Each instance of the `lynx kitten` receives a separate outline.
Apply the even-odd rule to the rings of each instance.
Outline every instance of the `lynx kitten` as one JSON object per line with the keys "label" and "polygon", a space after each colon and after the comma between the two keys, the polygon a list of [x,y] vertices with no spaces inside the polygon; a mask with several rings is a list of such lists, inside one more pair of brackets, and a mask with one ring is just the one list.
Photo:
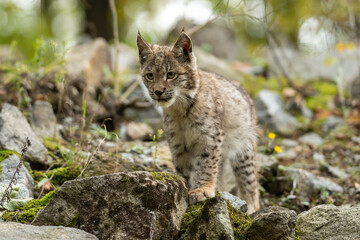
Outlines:
{"label": "lynx kitten", "polygon": [[196,59],[193,53],[191,38],[183,31],[178,38],[175,44],[171,47],[148,44],[139,33],[137,37],[137,43],[143,81],[150,95],[164,110],[164,128],[177,172],[184,176],[187,180],[190,191],[189,196],[190,204],[214,197],[217,180],[221,183],[223,176],[223,169],[224,161],[230,161],[236,180],[238,188],[238,195],[248,203],[248,209],[250,213],[259,209],[259,196],[258,185],[256,177],[255,156],[257,122],[256,113],[252,101],[247,93],[239,83],[234,82],[216,74],[205,72],[197,68]]}

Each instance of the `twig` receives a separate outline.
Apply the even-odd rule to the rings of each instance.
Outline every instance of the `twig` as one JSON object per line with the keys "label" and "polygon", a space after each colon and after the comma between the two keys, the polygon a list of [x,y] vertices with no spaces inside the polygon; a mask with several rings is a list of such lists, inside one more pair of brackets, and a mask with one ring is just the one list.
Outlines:
{"label": "twig", "polygon": [[16,169],[8,186],[5,190],[2,197],[0,201],[0,205],[2,208],[6,208],[4,206],[5,201],[7,204],[11,199],[11,194],[13,190],[13,185],[17,185],[17,181],[16,174],[19,175],[20,175],[20,170],[23,164],[23,157],[26,153],[28,149],[31,145],[31,142],[28,137],[27,137],[23,147],[21,151],[21,155],[19,163],[16,168]]}
{"label": "twig", "polygon": [[119,40],[118,23],[116,7],[114,0],[109,0],[112,15],[113,25],[114,40],[115,48],[115,55],[114,64],[115,70],[114,68],[115,74],[115,94],[118,95],[119,91],[119,81],[118,66],[119,48]]}

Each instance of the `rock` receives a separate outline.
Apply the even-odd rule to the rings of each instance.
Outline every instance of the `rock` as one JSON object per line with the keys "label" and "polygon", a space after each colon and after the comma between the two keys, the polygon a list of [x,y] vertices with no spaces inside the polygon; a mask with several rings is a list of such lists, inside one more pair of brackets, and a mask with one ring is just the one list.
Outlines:
{"label": "rock", "polygon": [[290,139],[283,139],[281,142],[281,146],[288,147],[295,147],[299,145],[298,141]]}
{"label": "rock", "polygon": [[73,228],[68,227],[56,226],[35,226],[24,224],[12,222],[0,222],[0,238],[5,240],[22,240],[27,239],[32,240],[30,239],[37,240],[70,240],[68,239],[75,240],[98,240],[98,238],[91,234],[81,230]]}
{"label": "rock", "polygon": [[200,49],[196,49],[194,50],[197,61],[197,66],[201,69],[211,72],[219,74],[229,79],[241,81],[242,79],[241,75],[227,62],[222,59],[216,57]]}
{"label": "rock", "polygon": [[329,165],[325,162],[320,162],[320,171],[333,177],[335,177],[341,179],[345,179],[349,177],[349,173],[348,175],[344,170],[337,168],[339,167],[334,167]]}
{"label": "rock", "polygon": [[234,235],[232,227],[229,216],[226,200],[220,197],[214,197],[206,202],[202,210],[202,211],[188,227],[185,233],[181,236],[180,240],[220,239],[228,240],[234,239]]}
{"label": "rock", "polygon": [[[118,44],[119,48],[118,62],[118,66],[117,67],[119,71],[134,70],[138,70],[140,66],[139,67],[138,58],[138,52],[133,48],[123,43],[119,42]],[[114,44],[110,47],[112,62],[115,63],[116,52]]]}
{"label": "rock", "polygon": [[[316,79],[329,79],[335,82],[339,79],[342,80],[341,86],[343,86],[354,97],[360,99],[360,93],[359,89],[360,84],[359,71],[359,60],[360,52],[359,48],[349,51],[333,52],[331,53],[327,52],[319,54],[310,54],[302,53],[296,50],[288,48],[276,48],[271,50],[273,53],[277,55],[281,62],[283,68],[291,79],[297,79],[305,81]],[[270,53],[269,52],[268,57],[269,72],[273,75],[282,75],[278,62],[274,61]]]}
{"label": "rock", "polygon": [[119,158],[115,156],[105,152],[98,151],[94,155],[83,173],[81,177],[87,177],[96,176],[121,172],[141,171],[148,170],[146,167],[133,161],[127,160],[120,156]]}
{"label": "rock", "polygon": [[95,235],[100,239],[173,239],[177,234],[180,228],[181,221],[186,209],[187,190],[183,182],[175,175],[163,173],[135,172],[129,173],[119,173],[87,178],[65,182],[55,194],[49,203],[37,216],[33,224],[38,225],[55,225],[70,226],[82,229]]}
{"label": "rock", "polygon": [[50,137],[59,138],[60,136],[56,121],[56,117],[53,111],[52,106],[49,102],[41,101],[36,101],[34,105],[32,113],[30,118],[30,122],[33,130],[36,134],[38,136],[42,138],[46,137]]}
{"label": "rock", "polygon": [[304,240],[320,240],[324,239],[333,240],[349,240],[360,239],[360,207],[339,206],[339,207],[332,205],[320,205],[309,209],[311,210],[302,213],[298,215],[297,222],[297,227],[299,235],[299,239]]}
{"label": "rock", "polygon": [[[238,43],[234,29],[228,27],[226,23],[220,23],[218,20],[216,23],[212,22],[203,26],[193,33],[190,34],[193,43],[196,47],[193,49],[205,49],[213,55],[220,59],[233,60],[238,59],[238,50],[242,50],[237,47]],[[181,31],[184,26],[186,31],[197,26],[189,23],[185,20],[180,20],[176,25],[176,26],[171,32],[168,41],[173,44]]]}
{"label": "rock", "polygon": [[275,157],[278,159],[293,159],[299,156],[298,155],[298,154],[294,149],[290,148],[291,149],[286,149],[281,152],[277,153],[276,153]]}
{"label": "rock", "polygon": [[295,211],[280,207],[275,206],[260,210],[252,214],[251,217],[253,219],[250,225],[246,228],[245,235],[246,239],[253,240],[260,240],[264,239],[269,240],[277,240],[281,239],[286,240],[293,240],[295,231],[296,217],[297,216]]}
{"label": "rock", "polygon": [[317,176],[305,170],[295,168],[291,167],[287,167],[284,171],[283,169],[283,175],[288,178],[292,181],[296,181],[296,185],[299,190],[299,193],[303,195],[303,197],[307,197],[306,198],[310,197],[312,193],[315,194],[322,190],[326,190],[330,192],[337,192],[341,193],[343,192],[343,188],[337,184],[325,178]]}
{"label": "rock", "polygon": [[303,135],[298,139],[301,143],[315,146],[315,147],[319,146],[323,144],[323,140],[317,133],[311,132]]}
{"label": "rock", "polygon": [[87,89],[84,91],[93,95],[96,93],[96,89],[100,87],[103,80],[103,72],[105,68],[111,69],[111,56],[109,47],[106,41],[102,38],[98,38],[93,41],[85,44],[73,47],[65,56],[66,65],[67,79],[69,85],[75,85]]}
{"label": "rock", "polygon": [[220,196],[226,200],[229,201],[233,208],[237,209],[245,213],[246,213],[248,209],[247,210],[247,205],[246,201],[242,200],[238,197],[231,194],[232,193],[224,192],[219,192]]}
{"label": "rock", "polygon": [[335,116],[329,116],[322,125],[321,128],[323,132],[328,132],[333,129],[336,128],[337,125],[344,123],[344,120],[342,118]]}
{"label": "rock", "polygon": [[16,151],[20,154],[25,142],[27,136],[31,142],[31,146],[29,147],[24,159],[29,161],[34,166],[38,165],[43,166],[51,163],[51,159],[48,156],[48,152],[47,150],[36,135],[32,130],[29,124],[25,118],[21,113],[16,107],[9,104],[5,103],[2,108],[0,115],[0,149],[7,149]]}
{"label": "rock", "polygon": [[258,116],[260,123],[274,131],[279,133],[283,135],[290,135],[295,132],[299,125],[297,120],[291,115],[284,111],[283,107],[283,103],[279,95],[269,90],[261,90],[255,100],[257,111]]}
{"label": "rock", "polygon": [[261,181],[267,181],[273,179],[274,176],[276,176],[279,163],[274,157],[258,153],[256,155],[257,163],[258,167],[259,165],[259,173],[261,176]]}
{"label": "rock", "polygon": [[[19,173],[16,178],[18,183],[12,186],[18,186],[19,188],[19,193],[14,198],[20,199],[33,198],[33,195],[34,181],[30,174],[25,166],[21,166]],[[4,184],[8,185],[12,179],[14,173],[15,173],[17,166],[20,162],[20,158],[15,154],[14,154],[3,160],[0,164],[2,169],[0,176],[0,184]]]}
{"label": "rock", "polygon": [[145,140],[150,139],[150,135],[154,135],[154,131],[148,124],[139,122],[129,122],[126,126],[126,133],[127,137],[131,140]]}

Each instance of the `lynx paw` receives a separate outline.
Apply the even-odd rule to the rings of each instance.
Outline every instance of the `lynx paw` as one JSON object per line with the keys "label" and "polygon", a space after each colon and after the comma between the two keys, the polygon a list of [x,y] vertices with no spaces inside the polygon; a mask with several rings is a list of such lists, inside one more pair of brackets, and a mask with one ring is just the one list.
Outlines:
{"label": "lynx paw", "polygon": [[190,205],[198,202],[203,201],[209,198],[211,198],[215,196],[215,192],[213,188],[205,187],[201,187],[203,188],[197,188],[189,192],[189,201]]}

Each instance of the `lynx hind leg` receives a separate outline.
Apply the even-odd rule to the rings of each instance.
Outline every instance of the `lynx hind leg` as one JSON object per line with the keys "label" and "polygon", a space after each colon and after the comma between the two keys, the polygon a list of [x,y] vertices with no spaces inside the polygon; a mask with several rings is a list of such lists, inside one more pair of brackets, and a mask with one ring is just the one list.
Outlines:
{"label": "lynx hind leg", "polygon": [[238,196],[242,199],[246,201],[248,206],[248,213],[252,213],[256,211],[260,208],[260,204],[258,184],[256,176],[256,172],[255,151],[252,149],[248,149],[244,151],[237,153],[231,160],[231,162],[236,180],[238,191]]}

